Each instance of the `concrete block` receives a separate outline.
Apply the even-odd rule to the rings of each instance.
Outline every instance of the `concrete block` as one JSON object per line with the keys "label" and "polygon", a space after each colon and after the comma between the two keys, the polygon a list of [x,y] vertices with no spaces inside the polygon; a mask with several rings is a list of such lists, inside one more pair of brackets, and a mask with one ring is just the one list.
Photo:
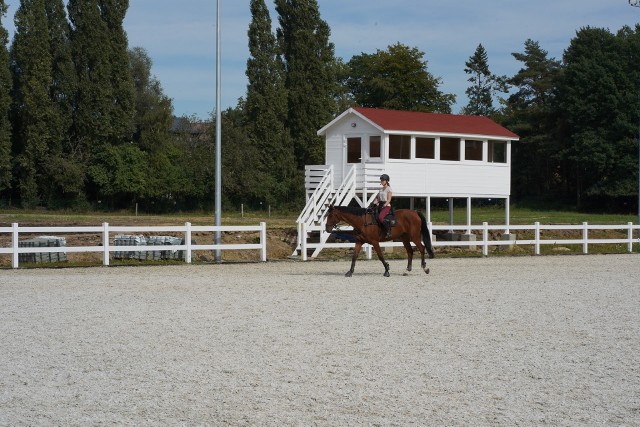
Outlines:
{"label": "concrete block", "polygon": [[[460,241],[469,242],[475,242],[476,240],[476,235],[474,234],[461,234],[460,237]],[[471,246],[467,246],[468,249],[469,247],[469,250],[476,250],[477,248],[476,244]]]}

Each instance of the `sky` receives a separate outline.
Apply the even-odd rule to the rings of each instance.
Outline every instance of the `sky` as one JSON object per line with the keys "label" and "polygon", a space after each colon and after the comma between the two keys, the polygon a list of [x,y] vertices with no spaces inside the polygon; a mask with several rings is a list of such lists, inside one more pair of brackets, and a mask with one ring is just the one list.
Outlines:
{"label": "sky", "polygon": [[[528,39],[536,40],[551,58],[560,59],[578,29],[585,27],[606,28],[615,33],[625,25],[633,27],[640,22],[640,8],[630,6],[628,0],[495,0],[476,1],[422,0],[318,0],[321,18],[327,22],[331,30],[330,41],[335,45],[335,55],[347,62],[355,55],[374,53],[398,42],[424,52],[428,72],[441,79],[440,92],[456,94],[457,101],[451,111],[456,114],[468,102],[464,91],[469,85],[465,71],[465,63],[481,43],[487,51],[489,67],[493,74],[513,76],[523,65],[512,57],[512,52],[524,52],[524,42]],[[247,32],[251,17],[248,0],[131,0],[124,24],[130,47],[143,47],[153,60],[152,74],[161,82],[165,94],[173,100],[174,115],[208,119],[216,104],[216,7],[220,7],[221,108],[236,107],[238,99],[246,95],[246,62],[249,56]],[[13,35],[13,15],[19,5],[19,0],[8,0],[9,11],[1,22]],[[273,0],[266,0],[275,29],[278,23]]]}

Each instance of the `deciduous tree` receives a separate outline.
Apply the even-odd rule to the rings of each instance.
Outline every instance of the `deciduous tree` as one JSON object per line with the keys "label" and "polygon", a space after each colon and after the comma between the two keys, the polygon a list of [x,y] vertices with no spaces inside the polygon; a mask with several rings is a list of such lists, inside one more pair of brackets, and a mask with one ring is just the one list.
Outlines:
{"label": "deciduous tree", "polygon": [[427,62],[423,59],[425,54],[416,48],[411,48],[400,43],[388,46],[386,51],[379,50],[374,54],[363,54],[354,56],[348,63],[350,73],[347,84],[357,104],[364,107],[385,108],[399,110],[451,113],[451,106],[455,101],[455,95],[442,93],[438,88],[442,80],[433,76],[427,69]]}

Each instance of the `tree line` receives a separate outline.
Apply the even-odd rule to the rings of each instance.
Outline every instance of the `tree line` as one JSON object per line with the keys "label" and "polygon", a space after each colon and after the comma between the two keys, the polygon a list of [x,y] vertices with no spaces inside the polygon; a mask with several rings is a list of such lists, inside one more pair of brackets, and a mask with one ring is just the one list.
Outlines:
{"label": "tree line", "polygon": [[[84,209],[127,209],[138,203],[145,211],[211,209],[214,202],[215,127],[206,122],[190,117],[174,117],[172,103],[152,73],[152,61],[143,47],[129,47],[123,24],[129,0],[69,0],[66,9],[62,0],[22,0],[14,18],[16,32],[10,42],[2,21],[8,10],[4,0],[0,0],[0,207]],[[304,200],[304,165],[324,163],[324,141],[315,132],[348,107],[361,106],[429,112],[450,113],[456,96],[441,91],[442,78],[430,74],[425,52],[398,42],[375,52],[356,55],[346,62],[335,56],[328,24],[321,18],[316,0],[274,0],[278,23],[275,32],[265,0],[250,0],[251,20],[248,30],[247,92],[235,107],[222,111],[222,172],[223,204],[227,209],[241,205],[299,209]],[[513,144],[512,199],[600,208],[633,211],[638,190],[637,126],[640,107],[640,27],[624,27],[615,34],[603,28],[580,28],[560,60],[553,58],[534,40],[525,40],[523,51],[511,54],[523,67],[513,76],[498,76],[490,72],[488,54],[481,43],[465,64],[469,82],[467,104],[460,113],[489,116],[522,137]]]}

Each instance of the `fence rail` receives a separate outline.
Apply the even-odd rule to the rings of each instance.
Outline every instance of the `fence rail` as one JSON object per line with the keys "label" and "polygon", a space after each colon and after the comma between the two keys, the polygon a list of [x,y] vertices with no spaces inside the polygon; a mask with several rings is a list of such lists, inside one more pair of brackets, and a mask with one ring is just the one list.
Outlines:
{"label": "fence rail", "polygon": [[[604,244],[627,244],[627,252],[633,252],[633,244],[640,244],[640,225],[635,225],[630,222],[625,225],[597,225],[584,222],[578,225],[573,224],[567,225],[548,225],[537,222],[531,225],[490,225],[485,222],[480,225],[435,225],[428,223],[430,231],[461,231],[465,233],[476,231],[475,236],[477,240],[453,241],[434,241],[432,246],[437,247],[451,246],[456,247],[481,247],[483,256],[488,256],[490,246],[534,245],[534,255],[539,255],[541,246],[546,245],[568,245],[573,244],[582,245],[582,252],[588,255],[589,245]],[[324,226],[305,226],[301,230],[301,257],[304,262],[308,259],[307,250],[321,247],[325,249],[332,248],[348,248],[353,247],[353,243],[310,243],[306,237],[308,232],[324,230]],[[495,240],[489,239],[490,231],[498,231],[502,233],[508,228],[511,233],[516,230],[533,232],[533,239],[519,239]],[[542,238],[541,233],[546,230],[557,230],[580,231],[580,238],[574,239]],[[589,231],[595,230],[613,230],[626,231],[626,238],[594,238],[589,236]],[[380,247],[403,247],[402,242],[381,242]],[[368,258],[372,258],[372,247],[366,243],[363,247]],[[343,227],[342,230],[351,230],[351,227]],[[638,231],[634,238],[634,230]]]}
{"label": "fence rail", "polygon": [[[170,246],[170,250],[185,251],[185,263],[191,263],[192,251],[203,250],[260,250],[260,261],[265,262],[267,258],[266,243],[266,223],[262,222],[256,226],[194,226],[188,222],[180,226],[111,226],[107,223],[103,223],[102,226],[44,227],[28,226],[22,227],[17,223],[13,223],[11,227],[0,227],[0,234],[7,233],[12,234],[10,247],[0,247],[0,254],[10,254],[12,258],[12,268],[19,268],[19,254],[30,253],[52,253],[67,252],[71,253],[88,252],[98,252],[103,254],[102,263],[107,267],[110,263],[110,252],[156,251],[169,249],[169,246],[147,245],[133,246],[115,245],[111,243],[110,234],[114,233],[147,232],[157,233],[162,232],[183,233],[185,244]],[[47,247],[19,247],[20,234],[51,234],[72,233],[76,234],[89,233],[102,235],[101,246],[69,246]],[[192,232],[215,232],[217,231],[240,232],[260,232],[259,243],[215,244],[198,244],[192,243]]]}

